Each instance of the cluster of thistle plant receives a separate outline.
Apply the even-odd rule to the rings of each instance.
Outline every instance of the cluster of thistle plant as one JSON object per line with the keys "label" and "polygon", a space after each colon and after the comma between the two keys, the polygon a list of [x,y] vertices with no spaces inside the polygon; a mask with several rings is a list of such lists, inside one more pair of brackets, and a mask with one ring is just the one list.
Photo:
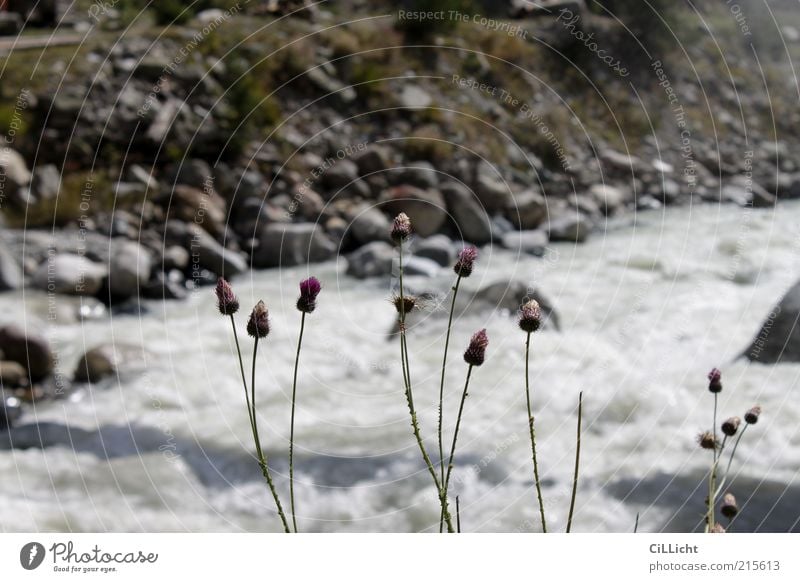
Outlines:
{"label": "cluster of thistle plant", "polygon": [[250,426],[254,442],[258,464],[272,496],[285,533],[298,532],[297,527],[294,492],[294,434],[298,369],[306,316],[315,311],[317,298],[321,290],[321,284],[314,276],[300,282],[300,294],[296,305],[301,314],[301,321],[294,369],[291,408],[289,459],[290,505],[291,529],[282,505],[269,468],[267,457],[262,448],[258,430],[258,418],[256,406],[256,390],[255,386],[257,358],[259,342],[267,337],[270,331],[270,322],[268,310],[264,302],[260,300],[252,310],[246,326],[247,333],[253,340],[252,368],[250,386],[248,387],[235,319],[235,315],[239,310],[240,304],[230,284],[223,278],[219,279],[215,290],[219,312],[230,318],[236,348]]}
{"label": "cluster of thistle plant", "polygon": [[[719,508],[719,512],[728,522],[727,528],[716,520],[717,500],[725,487],[738,446],[748,426],[757,424],[761,413],[761,406],[755,405],[744,414],[744,426],[741,418],[735,416],[727,419],[719,425],[723,436],[721,440],[717,437],[717,419],[718,395],[722,391],[721,372],[715,367],[708,375],[709,385],[709,391],[714,395],[713,418],[713,430],[701,432],[698,436],[698,442],[701,448],[712,451],[713,456],[708,476],[708,494],[706,498],[705,533],[724,533],[730,529],[736,517],[739,513],[739,507],[733,494],[728,491],[723,495]],[[717,483],[719,466],[726,448],[732,440],[733,443],[722,478]]]}
{"label": "cluster of thistle plant", "polygon": [[[402,212],[394,219],[391,230],[391,238],[398,248],[399,260],[399,294],[392,299],[398,315],[403,383],[413,431],[417,444],[437,492],[440,505],[439,532],[446,527],[448,532],[461,531],[461,523],[458,497],[456,497],[456,526],[453,525],[449,496],[450,480],[454,466],[456,447],[473,369],[484,364],[489,341],[486,329],[479,330],[471,338],[463,356],[467,369],[448,456],[446,456],[443,441],[445,381],[449,346],[456,301],[462,279],[469,277],[473,272],[478,255],[476,247],[467,246],[459,254],[453,268],[456,278],[452,288],[452,297],[444,345],[439,392],[437,434],[439,458],[438,468],[431,459],[422,437],[414,401],[409,355],[406,319],[407,315],[419,306],[419,298],[405,293],[403,277],[403,260],[404,244],[412,237],[413,229],[409,217]],[[521,305],[518,322],[520,329],[527,334],[525,354],[525,383],[528,424],[530,436],[534,479],[542,529],[546,533],[547,529],[537,454],[533,411],[529,377],[529,366],[531,335],[540,329],[542,321],[542,312],[538,303],[532,299]],[[572,493],[566,531],[570,532],[574,513],[579,471],[582,398],[582,393],[579,399],[576,455]]]}

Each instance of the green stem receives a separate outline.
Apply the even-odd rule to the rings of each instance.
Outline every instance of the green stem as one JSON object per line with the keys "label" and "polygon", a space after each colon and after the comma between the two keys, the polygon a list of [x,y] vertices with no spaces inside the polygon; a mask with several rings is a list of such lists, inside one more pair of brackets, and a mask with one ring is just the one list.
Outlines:
{"label": "green stem", "polygon": [[466,398],[468,394],[468,389],[472,371],[474,366],[470,364],[467,372],[465,384],[460,403],[450,452],[447,471],[443,489],[443,510],[447,515],[447,496],[451,474],[454,466],[454,458],[458,436]]}
{"label": "green stem", "polygon": [[[443,439],[442,435],[443,425],[443,400],[445,380],[446,367],[453,317],[455,309],[456,299],[462,275],[458,275],[453,289],[453,294],[448,323],[443,356],[439,396],[438,436],[438,442],[441,476],[443,482],[445,478],[445,464],[443,449]],[[442,532],[444,516],[442,511],[439,525],[440,533]]]}
{"label": "green stem", "polygon": [[544,507],[538,468],[535,436],[534,417],[532,411],[531,399],[529,383],[529,358],[531,333],[528,333],[526,342],[525,369],[526,398],[527,404],[528,420],[532,451],[532,455],[535,483],[543,533],[547,533]]}
{"label": "green stem", "polygon": [[456,496],[456,506],[457,528],[457,532],[461,534],[461,526],[460,509],[459,496]]}
{"label": "green stem", "polygon": [[573,485],[570,505],[566,530],[566,533],[570,533],[573,519],[578,482],[579,471],[581,436],[582,408],[582,391],[579,395],[578,417],[577,426],[576,451]]}
{"label": "green stem", "polygon": [[722,456],[728,436],[726,435],[723,440],[718,454],[715,454],[715,458],[711,470],[709,478],[709,491],[708,500],[706,534],[714,529],[715,522],[716,488],[716,479],[719,460]]}
{"label": "green stem", "polygon": [[290,498],[291,513],[294,532],[297,533],[297,527],[295,510],[294,491],[293,466],[294,434],[295,418],[297,382],[299,363],[302,341],[303,337],[306,312],[302,312],[301,323],[296,356],[293,381],[290,429],[289,464]]}
{"label": "green stem", "polygon": [[718,496],[721,492],[724,487],[728,475],[739,443],[742,438],[744,433],[747,428],[748,424],[745,424],[738,436],[735,442],[729,458],[727,466],[719,485],[716,490],[715,495]]}
{"label": "green stem", "polygon": [[282,522],[285,533],[291,533],[289,526],[270,473],[268,466],[267,459],[262,450],[258,434],[255,391],[255,375],[257,358],[258,338],[257,336],[254,341],[254,346],[252,368],[251,391],[252,418],[255,443],[260,468],[269,488],[275,502],[279,516]]}
{"label": "green stem", "polygon": [[639,514],[637,511],[633,533],[637,533],[638,529],[639,521]]}
{"label": "green stem", "polygon": [[410,376],[410,370],[406,337],[403,276],[403,250],[401,244],[399,248],[399,275],[400,297],[400,328],[401,362],[405,385],[405,393],[410,414],[413,432],[424,461],[433,480],[438,493],[448,530],[451,534],[454,530],[451,517],[447,509],[441,482],[426,450],[422,439],[413,399],[413,394]]}
{"label": "green stem", "polygon": [[244,389],[248,411],[249,421],[250,419],[251,429],[253,428],[253,420],[250,402],[243,363],[243,360],[234,319],[233,315],[231,313],[230,318],[233,331],[240,369],[241,377]]}

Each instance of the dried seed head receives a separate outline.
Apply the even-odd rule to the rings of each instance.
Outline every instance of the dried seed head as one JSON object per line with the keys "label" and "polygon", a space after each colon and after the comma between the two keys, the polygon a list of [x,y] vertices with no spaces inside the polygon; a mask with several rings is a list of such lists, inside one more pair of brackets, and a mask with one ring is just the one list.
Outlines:
{"label": "dried seed head", "polygon": [[268,311],[264,302],[260,300],[253,309],[247,325],[247,331],[249,335],[255,338],[265,338],[268,334],[270,330],[269,316]]}
{"label": "dried seed head", "polygon": [[485,329],[482,329],[474,334],[472,337],[468,347],[464,354],[464,359],[466,363],[472,366],[481,366],[484,362],[486,349],[489,343],[487,334]]}
{"label": "dried seed head", "polygon": [[217,305],[221,314],[230,316],[236,313],[239,309],[240,305],[238,300],[233,291],[232,287],[225,279],[220,277],[217,282],[215,292],[217,299]]}
{"label": "dried seed head", "polygon": [[454,266],[454,270],[457,275],[464,278],[468,277],[472,274],[474,263],[478,256],[478,251],[476,247],[472,246],[465,247],[459,254],[457,262]]}
{"label": "dried seed head", "polygon": [[735,497],[730,493],[726,493],[723,497],[722,504],[720,508],[720,511],[723,516],[729,519],[732,519],[738,514],[739,510]]}
{"label": "dried seed head", "polygon": [[540,306],[538,302],[534,300],[529,300],[520,308],[518,326],[524,331],[528,333],[532,333],[537,331],[540,328],[542,315]]}
{"label": "dried seed head", "polygon": [[317,297],[321,290],[321,285],[318,279],[311,277],[300,282],[300,296],[297,302],[297,308],[302,312],[307,313],[311,313],[315,310]]}
{"label": "dried seed head", "polygon": [[717,522],[711,530],[710,533],[726,533],[725,529],[721,524]]}
{"label": "dried seed head", "polygon": [[391,232],[391,239],[398,245],[400,245],[408,239],[412,232],[412,226],[409,217],[404,213],[400,213],[393,221]]}
{"label": "dried seed head", "polygon": [[701,448],[705,449],[714,450],[717,445],[714,435],[711,431],[706,431],[698,434],[697,440]]}
{"label": "dried seed head", "polygon": [[414,310],[419,304],[419,299],[413,295],[402,295],[402,299],[400,295],[394,295],[391,300],[399,314],[407,314]]}
{"label": "dried seed head", "polygon": [[731,417],[723,422],[721,428],[723,433],[728,436],[731,437],[735,435],[738,429],[741,422],[740,417]]}
{"label": "dried seed head", "polygon": [[756,405],[746,412],[744,416],[744,419],[747,424],[755,424],[757,423],[762,410],[760,406]]}
{"label": "dried seed head", "polygon": [[708,373],[709,385],[709,391],[713,393],[718,393],[722,391],[721,374],[720,369],[714,368]]}

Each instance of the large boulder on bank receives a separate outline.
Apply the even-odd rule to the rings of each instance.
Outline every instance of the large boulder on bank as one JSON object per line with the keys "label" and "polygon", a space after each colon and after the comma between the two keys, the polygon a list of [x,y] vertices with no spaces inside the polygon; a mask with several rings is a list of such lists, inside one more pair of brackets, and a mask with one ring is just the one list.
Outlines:
{"label": "large boulder on bank", "polygon": [[764,363],[795,362],[800,362],[800,281],[790,289],[768,315],[752,342],[742,355],[752,361]]}
{"label": "large boulder on bank", "polygon": [[320,226],[310,223],[290,224],[272,223],[261,230],[257,246],[252,255],[252,265],[257,268],[266,268],[280,266],[292,266],[328,260],[335,255],[337,248],[335,244],[324,232]]}
{"label": "large boulder on bank", "polygon": [[3,360],[18,363],[26,369],[31,383],[37,382],[44,379],[52,373],[54,365],[54,357],[48,342],[45,337],[30,329],[26,330],[19,326],[14,324],[0,327],[0,351],[3,355]]}
{"label": "large boulder on bank", "polygon": [[149,281],[152,264],[152,259],[149,251],[134,241],[114,241],[111,259],[109,265],[108,287],[111,295],[116,298],[127,298],[137,295],[140,288]]}
{"label": "large boulder on bank", "polygon": [[4,176],[4,195],[10,200],[19,204],[18,191],[25,187],[31,182],[31,173],[28,168],[24,159],[19,153],[12,149],[7,147],[0,147],[0,176]]}
{"label": "large boulder on bank", "polygon": [[195,225],[190,225],[188,229],[189,236],[187,244],[190,253],[197,266],[210,271],[217,275],[229,278],[244,272],[248,267],[247,262],[241,253],[224,247],[203,229]]}
{"label": "large boulder on bank", "polygon": [[503,310],[515,314],[524,302],[531,299],[535,300],[540,304],[544,317],[544,326],[552,325],[555,329],[559,329],[559,317],[553,304],[545,294],[538,288],[533,288],[518,279],[509,281],[499,281],[492,283],[481,289],[476,293],[474,298],[479,307],[480,303],[489,304],[492,309]]}
{"label": "large boulder on bank", "polygon": [[404,185],[391,188],[382,196],[382,202],[385,209],[392,215],[396,215],[402,212],[406,213],[412,221],[414,232],[420,236],[427,237],[437,233],[444,224],[447,218],[446,204],[443,196],[439,191],[431,189],[425,190],[410,185]]}
{"label": "large boulder on bank", "polygon": [[36,288],[53,293],[62,294],[91,296],[98,292],[106,275],[106,270],[102,265],[93,262],[82,256],[68,253],[62,253],[48,258],[39,266],[33,276],[33,284]]}
{"label": "large boulder on bank", "polygon": [[455,223],[458,233],[465,241],[480,245],[490,242],[492,238],[492,225],[489,215],[469,189],[457,182],[449,182],[441,186],[441,191],[446,201],[448,209]]}
{"label": "large boulder on bank", "polygon": [[347,256],[347,275],[360,279],[364,279],[372,277],[387,276],[391,274],[393,262],[395,254],[394,248],[388,243],[380,241],[376,241],[365,245]]}

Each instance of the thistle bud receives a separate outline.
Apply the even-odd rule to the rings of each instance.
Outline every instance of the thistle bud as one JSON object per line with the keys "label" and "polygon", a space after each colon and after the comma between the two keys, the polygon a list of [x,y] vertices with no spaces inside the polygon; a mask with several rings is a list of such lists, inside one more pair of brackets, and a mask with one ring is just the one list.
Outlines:
{"label": "thistle bud", "polygon": [[723,433],[728,436],[731,437],[735,435],[738,429],[741,422],[740,417],[731,417],[723,422],[721,428]]}
{"label": "thistle bud", "polygon": [[414,308],[418,306],[418,298],[413,295],[404,295],[402,296],[396,295],[392,298],[392,302],[397,310],[398,314],[409,314]]}
{"label": "thistle bud", "polygon": [[722,533],[726,533],[726,532],[725,528],[718,522],[714,524],[714,525],[710,532],[711,533],[716,533],[714,534]]}
{"label": "thistle bud", "polygon": [[472,366],[481,366],[484,362],[486,349],[489,343],[485,328],[474,334],[472,337],[468,347],[464,354],[464,359],[466,363]]}
{"label": "thistle bud", "polygon": [[720,513],[729,520],[734,518],[738,514],[739,510],[735,497],[730,493],[726,493],[723,497],[722,503],[720,509]]}
{"label": "thistle bud", "polygon": [[722,391],[721,374],[720,369],[714,368],[708,373],[709,385],[709,391],[716,394]]}
{"label": "thistle bud", "polygon": [[270,330],[269,317],[268,311],[264,302],[260,300],[253,309],[247,325],[247,333],[254,338],[265,338],[268,334]]}
{"label": "thistle bud", "polygon": [[402,245],[410,236],[412,232],[412,226],[409,217],[404,213],[400,213],[393,221],[391,232],[391,239],[398,245]]}
{"label": "thistle bud", "polygon": [[478,252],[477,248],[473,246],[465,247],[459,254],[457,262],[454,266],[454,270],[457,275],[464,278],[468,277],[472,274],[474,263],[478,256]]}
{"label": "thistle bud", "polygon": [[317,297],[321,290],[321,285],[318,279],[311,277],[300,282],[300,296],[297,302],[297,309],[305,313],[311,313],[315,310]]}
{"label": "thistle bud", "polygon": [[234,293],[232,287],[225,279],[220,277],[217,282],[215,292],[217,299],[217,305],[221,314],[229,316],[235,314],[239,309],[240,305],[238,299]]}
{"label": "thistle bud", "polygon": [[529,300],[520,308],[518,326],[524,331],[528,333],[536,332],[541,327],[541,319],[542,315],[540,306],[536,300]]}
{"label": "thistle bud", "polygon": [[711,431],[706,431],[701,433],[697,437],[697,441],[701,448],[711,450],[715,450],[717,443],[713,434]]}
{"label": "thistle bud", "polygon": [[761,407],[757,405],[746,412],[744,416],[744,419],[747,424],[757,424],[758,420],[761,413]]}

